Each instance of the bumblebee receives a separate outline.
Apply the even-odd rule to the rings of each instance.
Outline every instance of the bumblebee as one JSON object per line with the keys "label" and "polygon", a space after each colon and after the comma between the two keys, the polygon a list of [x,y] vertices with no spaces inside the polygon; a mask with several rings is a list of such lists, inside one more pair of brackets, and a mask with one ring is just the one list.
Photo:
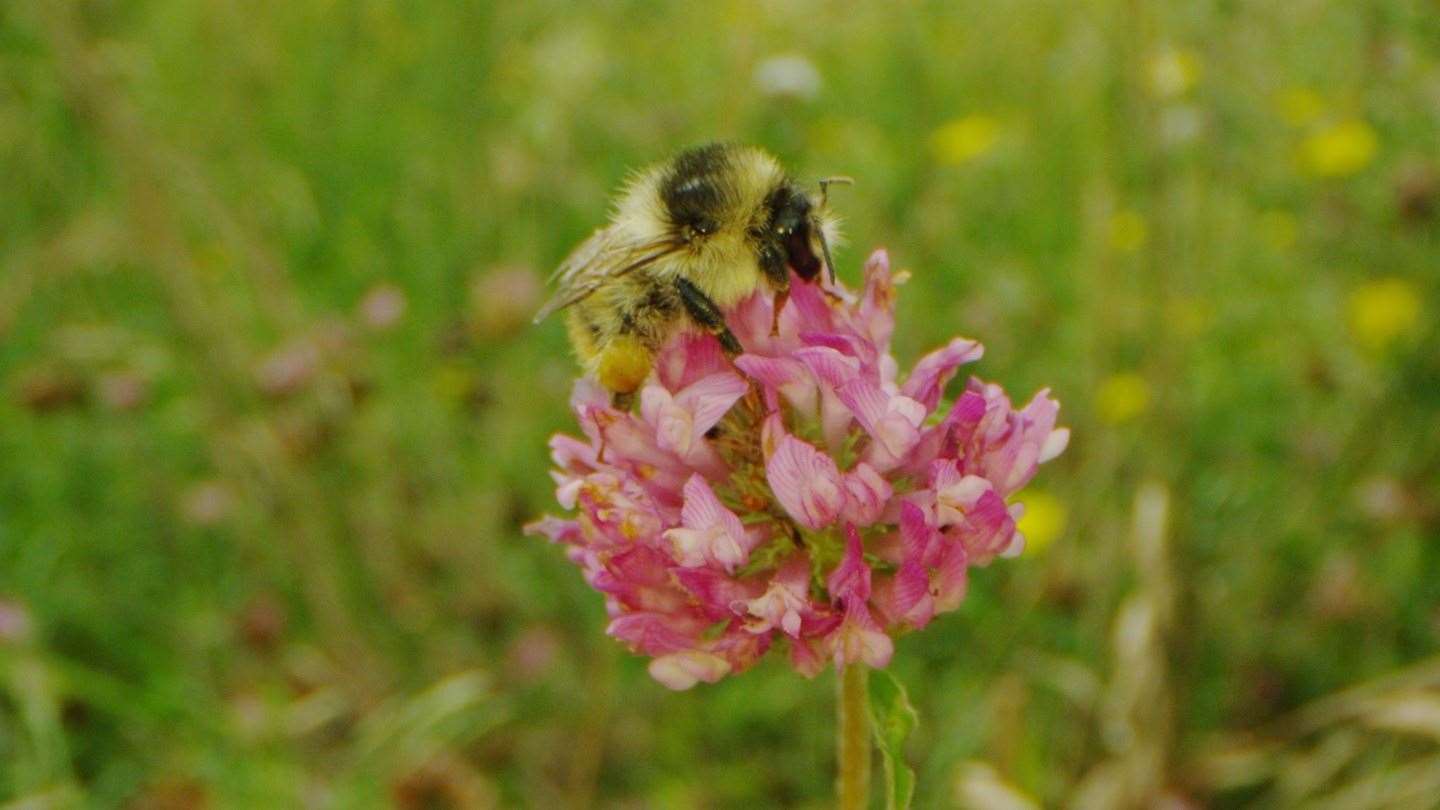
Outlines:
{"label": "bumblebee", "polygon": [[694,147],[634,175],[616,199],[610,223],[593,233],[564,259],[550,280],[557,289],[535,317],[537,323],[558,309],[569,308],[567,325],[570,340],[585,369],[622,404],[650,374],[656,350],[679,328],[695,328],[714,334],[729,355],[743,350],[726,325],[725,312],[760,287],[776,295],[776,313],[788,294],[791,272],[806,282],[816,282],[824,266],[835,278],[828,243],[836,238],[836,221],[826,205],[826,186],[849,178],[822,179],[817,196],[802,191],[768,152],[749,146],[721,143]]}

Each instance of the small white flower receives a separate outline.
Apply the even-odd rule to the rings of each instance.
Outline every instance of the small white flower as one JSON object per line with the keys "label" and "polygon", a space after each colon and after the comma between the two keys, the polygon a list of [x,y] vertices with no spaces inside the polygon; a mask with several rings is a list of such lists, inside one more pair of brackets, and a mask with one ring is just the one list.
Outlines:
{"label": "small white flower", "polygon": [[772,57],[761,62],[755,69],[753,80],[758,91],[763,95],[774,97],[787,97],[810,101],[817,96],[822,84],[821,74],[810,60],[800,54],[786,54]]}

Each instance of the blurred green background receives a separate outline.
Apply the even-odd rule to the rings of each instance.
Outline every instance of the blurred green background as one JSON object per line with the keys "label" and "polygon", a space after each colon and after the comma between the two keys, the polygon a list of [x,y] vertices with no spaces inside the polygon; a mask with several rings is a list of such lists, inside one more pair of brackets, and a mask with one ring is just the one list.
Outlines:
{"label": "blurred green background", "polygon": [[1030,488],[1027,555],[974,573],[967,604],[901,644],[894,665],[923,718],[910,746],[922,807],[1436,807],[1440,790],[1440,119],[1440,5],[1431,0],[937,3],[430,3],[401,0],[12,0],[0,6],[0,799],[9,807],[828,807],[833,765],[833,674],[804,682],[777,659],[720,684],[671,694],[603,634],[603,607],[559,550],[519,530],[552,504],[545,439],[572,426],[565,405],[574,369],[558,321],[528,326],[548,272],[605,215],[608,195],[628,170],[700,141],[725,137],[766,145],[802,176],[848,173],[857,185],[834,193],[850,239],[836,259],[852,282],[867,251],[882,244],[914,278],[901,292],[897,350],[903,364],[956,333],[988,344],[977,372],[1021,397],[1053,385],[1075,440]]}

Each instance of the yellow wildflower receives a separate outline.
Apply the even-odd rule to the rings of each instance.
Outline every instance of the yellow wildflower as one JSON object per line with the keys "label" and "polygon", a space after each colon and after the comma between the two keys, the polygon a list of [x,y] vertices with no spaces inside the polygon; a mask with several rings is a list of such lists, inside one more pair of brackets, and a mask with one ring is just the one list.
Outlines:
{"label": "yellow wildflower", "polygon": [[1115,213],[1110,220],[1108,234],[1109,244],[1118,251],[1125,253],[1134,253],[1145,245],[1148,237],[1148,228],[1145,218],[1139,212],[1132,209],[1125,209]]}
{"label": "yellow wildflower", "polygon": [[940,163],[951,165],[960,165],[971,161],[991,151],[999,141],[1001,127],[998,120],[988,115],[974,114],[952,120],[938,128],[931,134],[930,145],[933,154]]}
{"label": "yellow wildflower", "polygon": [[1133,372],[1124,372],[1111,375],[1102,380],[1096,394],[1096,407],[1099,417],[1110,424],[1118,424],[1132,420],[1144,412],[1149,407],[1151,396],[1150,386],[1142,376]]}
{"label": "yellow wildflower", "polygon": [[1018,529],[1026,536],[1025,554],[1034,554],[1042,552],[1063,534],[1068,518],[1068,510],[1065,503],[1053,495],[1043,490],[1034,490],[1022,494],[1019,499],[1025,506],[1025,510],[1017,525]]}
{"label": "yellow wildflower", "polygon": [[1201,73],[1201,67],[1199,59],[1194,52],[1183,49],[1167,49],[1151,56],[1147,65],[1147,79],[1149,89],[1154,96],[1164,99],[1178,98],[1188,92],[1197,82]]}
{"label": "yellow wildflower", "polygon": [[1382,350],[1398,338],[1414,331],[1421,321],[1422,301],[1415,285],[1404,279],[1392,277],[1364,282],[1350,294],[1348,304],[1348,322],[1353,338],[1365,348],[1374,351]]}
{"label": "yellow wildflower", "polygon": [[1378,138],[1376,132],[1366,121],[1351,118],[1322,129],[1302,140],[1299,149],[1300,166],[1307,172],[1318,177],[1337,177],[1353,175],[1371,163],[1378,149]]}

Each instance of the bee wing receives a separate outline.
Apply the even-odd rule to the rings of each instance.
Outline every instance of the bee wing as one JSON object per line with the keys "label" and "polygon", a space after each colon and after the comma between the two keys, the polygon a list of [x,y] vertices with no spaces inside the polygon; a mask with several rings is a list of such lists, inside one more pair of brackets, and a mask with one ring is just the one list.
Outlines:
{"label": "bee wing", "polygon": [[586,298],[606,282],[648,265],[678,249],[682,244],[674,239],[638,240],[613,225],[598,230],[578,246],[564,259],[550,279],[557,287],[556,292],[541,308],[533,320],[538,323],[552,313]]}

